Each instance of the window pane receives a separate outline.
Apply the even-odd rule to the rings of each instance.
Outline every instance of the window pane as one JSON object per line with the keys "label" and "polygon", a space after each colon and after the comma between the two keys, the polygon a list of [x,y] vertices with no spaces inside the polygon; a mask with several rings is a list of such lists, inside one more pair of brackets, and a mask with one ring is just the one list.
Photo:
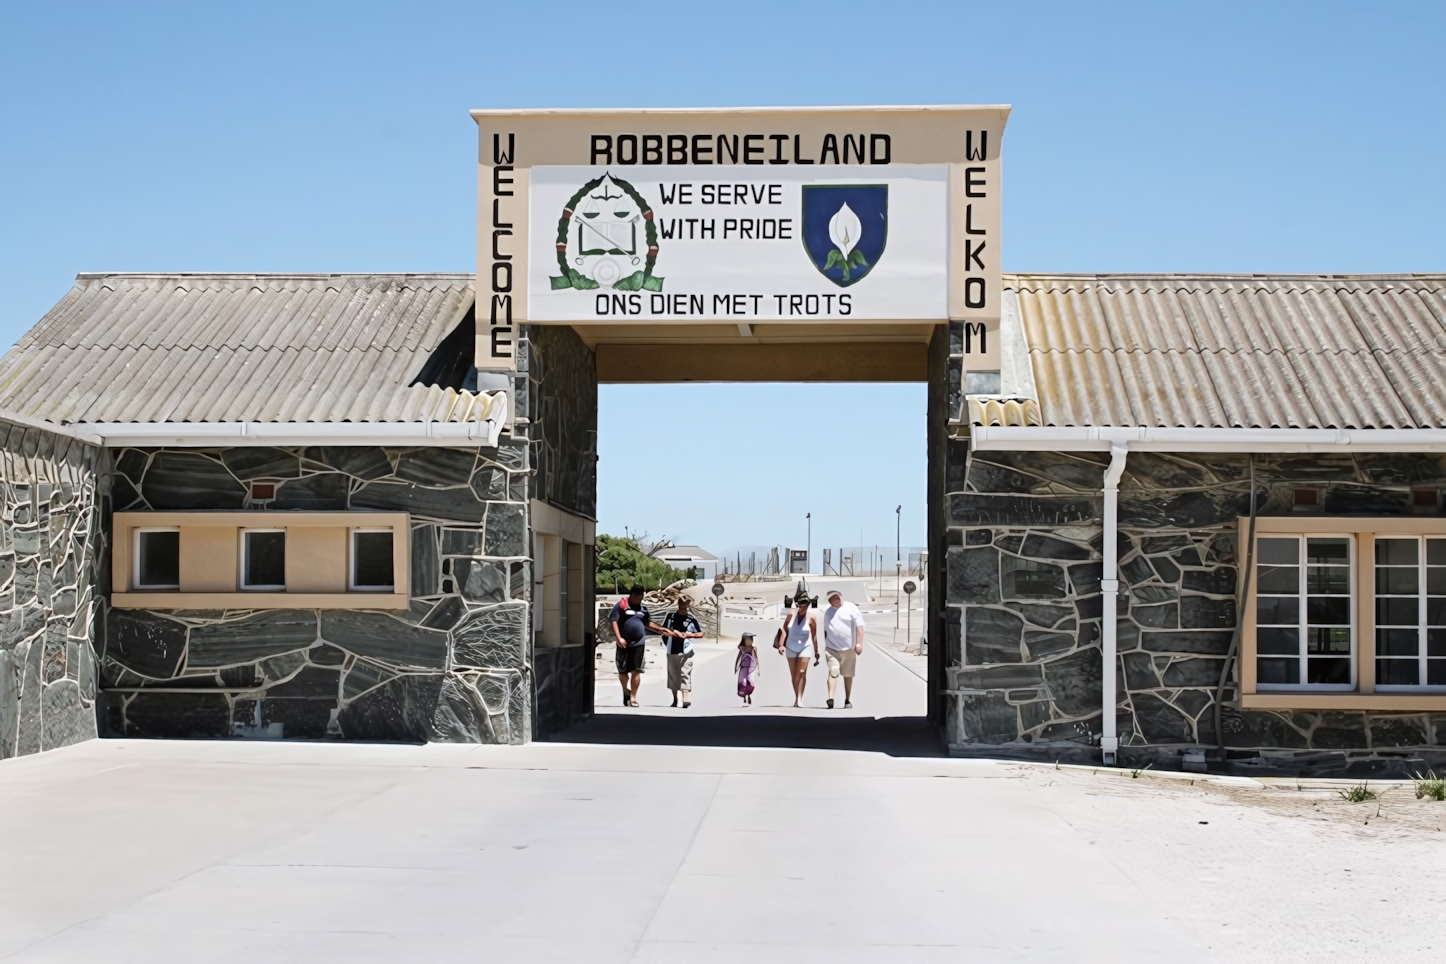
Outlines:
{"label": "window pane", "polygon": [[1427,568],[1427,592],[1431,595],[1446,595],[1446,568],[1432,566]]}
{"label": "window pane", "polygon": [[1376,540],[1376,564],[1381,565],[1408,565],[1415,566],[1418,562],[1418,542],[1414,539],[1390,539],[1382,538]]}
{"label": "window pane", "polygon": [[1446,686],[1446,659],[1432,659],[1428,661],[1427,668],[1428,677],[1426,683],[1432,686]]}
{"label": "window pane", "polygon": [[1414,567],[1377,567],[1376,572],[1376,592],[1387,594],[1416,595],[1419,590],[1418,569]]}
{"label": "window pane", "polygon": [[1378,629],[1376,634],[1377,638],[1377,654],[1381,656],[1393,656],[1414,657],[1418,654],[1419,640],[1418,630],[1414,629]]}
{"label": "window pane", "polygon": [[1428,597],[1426,618],[1429,625],[1446,625],[1446,599],[1440,598]]}
{"label": "window pane", "polygon": [[1351,650],[1351,632],[1349,628],[1317,628],[1313,627],[1306,630],[1307,654],[1337,654],[1348,655]]}
{"label": "window pane", "polygon": [[285,531],[255,531],[245,533],[245,561],[244,584],[249,587],[285,586]]}
{"label": "window pane", "polygon": [[1326,685],[1348,685],[1350,681],[1350,659],[1324,658],[1312,658],[1307,661],[1308,683]]}
{"label": "window pane", "polygon": [[1258,580],[1258,592],[1263,594],[1276,593],[1283,593],[1290,594],[1299,592],[1299,568],[1294,566],[1267,566],[1263,565],[1259,567]]}
{"label": "window pane", "polygon": [[1257,631],[1257,652],[1264,655],[1299,655],[1299,630],[1295,628],[1262,628]]}
{"label": "window pane", "polygon": [[1306,555],[1306,563],[1329,563],[1338,565],[1347,563],[1349,559],[1349,540],[1342,538],[1311,538],[1307,540]]}
{"label": "window pane", "polygon": [[1435,565],[1446,565],[1446,539],[1426,539],[1427,552],[1426,552],[1428,564]]}
{"label": "window pane", "polygon": [[1309,566],[1307,570],[1307,579],[1308,593],[1315,595],[1348,595],[1350,591],[1350,567],[1334,566]]}
{"label": "window pane", "polygon": [[143,531],[138,533],[139,543],[137,585],[143,587],[173,588],[179,585],[179,531]]}
{"label": "window pane", "polygon": [[1261,564],[1279,564],[1294,565],[1299,563],[1299,540],[1294,538],[1262,538],[1257,541],[1258,559]]}
{"label": "window pane", "polygon": [[1419,617],[1419,602],[1417,598],[1378,598],[1376,604],[1376,621],[1379,626],[1417,626]]}
{"label": "window pane", "polygon": [[1377,668],[1377,681],[1378,685],[1403,686],[1411,686],[1418,685],[1419,680],[1418,669],[1418,662],[1413,659],[1378,659],[1376,664]]}
{"label": "window pane", "polygon": [[1428,629],[1427,634],[1427,657],[1446,657],[1446,630],[1440,629]]}
{"label": "window pane", "polygon": [[1296,625],[1299,621],[1299,597],[1292,596],[1280,597],[1267,597],[1257,597],[1257,623],[1261,625],[1271,625],[1275,624]]}
{"label": "window pane", "polygon": [[1257,660],[1257,682],[1263,684],[1299,684],[1299,659],[1262,658]]}
{"label": "window pane", "polygon": [[354,561],[353,584],[357,587],[382,588],[394,585],[393,564],[393,532],[353,532],[354,546]]}
{"label": "window pane", "polygon": [[1311,625],[1343,625],[1350,623],[1350,598],[1318,597],[1307,597],[1307,622]]}

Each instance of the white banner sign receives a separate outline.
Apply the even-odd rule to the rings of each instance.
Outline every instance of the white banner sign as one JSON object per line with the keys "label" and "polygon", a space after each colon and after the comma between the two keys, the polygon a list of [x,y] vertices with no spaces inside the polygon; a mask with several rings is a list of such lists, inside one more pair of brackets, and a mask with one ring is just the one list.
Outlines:
{"label": "white banner sign", "polygon": [[949,288],[949,166],[944,164],[895,164],[880,166],[745,167],[673,166],[636,167],[532,166],[528,198],[527,318],[536,321],[788,321],[947,320]]}

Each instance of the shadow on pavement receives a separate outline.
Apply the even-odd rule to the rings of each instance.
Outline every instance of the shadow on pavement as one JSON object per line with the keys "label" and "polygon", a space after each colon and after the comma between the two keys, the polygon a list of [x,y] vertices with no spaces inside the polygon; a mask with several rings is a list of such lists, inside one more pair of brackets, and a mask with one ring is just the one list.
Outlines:
{"label": "shadow on pavement", "polygon": [[781,715],[683,717],[675,715],[632,715],[608,713],[596,714],[548,738],[556,742],[639,745],[822,749],[878,752],[898,757],[941,757],[947,755],[937,729],[924,717],[859,717],[835,719]]}

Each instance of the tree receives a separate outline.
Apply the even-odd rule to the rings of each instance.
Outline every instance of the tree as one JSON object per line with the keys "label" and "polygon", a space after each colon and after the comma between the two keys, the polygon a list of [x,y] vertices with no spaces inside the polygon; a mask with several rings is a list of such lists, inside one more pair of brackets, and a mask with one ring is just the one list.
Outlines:
{"label": "tree", "polygon": [[635,584],[640,584],[649,589],[659,588],[689,577],[689,573],[672,567],[664,561],[648,555],[635,539],[597,534],[595,550],[595,586],[599,592],[625,591]]}

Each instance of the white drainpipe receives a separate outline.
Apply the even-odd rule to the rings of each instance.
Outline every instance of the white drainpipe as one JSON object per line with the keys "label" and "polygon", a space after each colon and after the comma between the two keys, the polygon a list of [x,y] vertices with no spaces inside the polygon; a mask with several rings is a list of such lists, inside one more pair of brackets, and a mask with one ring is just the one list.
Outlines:
{"label": "white drainpipe", "polygon": [[1103,497],[1102,594],[1102,725],[1101,747],[1104,765],[1115,765],[1119,741],[1116,730],[1117,597],[1119,588],[1118,571],[1118,486],[1126,464],[1127,450],[1125,443],[1116,443],[1111,446],[1111,461],[1104,475]]}

